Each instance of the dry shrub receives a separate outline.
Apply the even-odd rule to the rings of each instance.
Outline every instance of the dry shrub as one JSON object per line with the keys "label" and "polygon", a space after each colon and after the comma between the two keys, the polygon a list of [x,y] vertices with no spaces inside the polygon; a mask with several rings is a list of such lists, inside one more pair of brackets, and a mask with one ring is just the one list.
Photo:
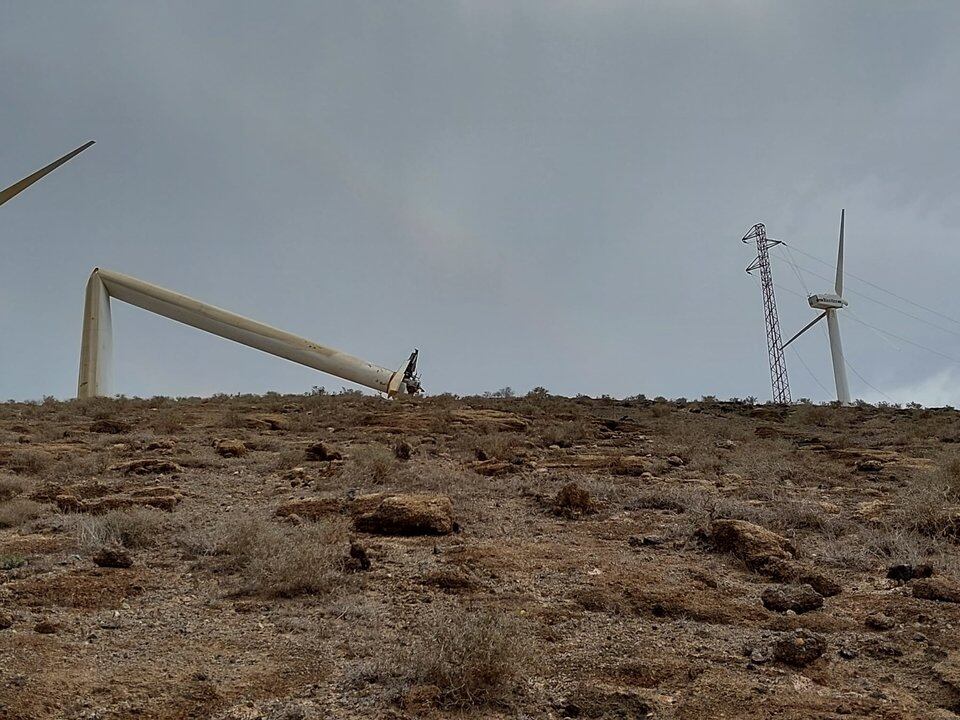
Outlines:
{"label": "dry shrub", "polygon": [[942,464],[938,473],[938,477],[939,483],[948,499],[954,502],[960,502],[960,454],[953,454],[945,459]]}
{"label": "dry shrub", "polygon": [[516,458],[519,450],[527,441],[523,435],[513,432],[492,432],[469,439],[475,451],[480,459],[496,459],[509,461]]}
{"label": "dry shrub", "polygon": [[94,551],[106,546],[119,545],[129,548],[139,548],[151,545],[164,527],[166,520],[164,513],[156,510],[141,508],[114,509],[101,515],[92,515],[80,514],[69,516],[67,524],[73,531],[80,546],[87,551]]}
{"label": "dry shrub", "polygon": [[492,611],[466,612],[460,607],[431,613],[419,640],[404,659],[414,684],[436,686],[440,692],[439,700],[442,705],[457,707],[482,706],[505,700],[517,687],[531,658],[531,637],[525,624],[505,613]]}
{"label": "dry shrub", "polygon": [[222,414],[220,426],[225,428],[236,429],[245,428],[247,424],[245,415],[238,408],[229,408]]}
{"label": "dry shrub", "polygon": [[343,477],[349,482],[355,484],[373,483],[378,485],[386,482],[395,476],[400,466],[399,461],[392,450],[383,445],[376,444],[352,448],[349,457],[349,461]]}
{"label": "dry shrub", "polygon": [[592,436],[592,430],[589,424],[583,420],[557,422],[541,430],[539,435],[544,446],[556,445],[562,448],[569,448]]}
{"label": "dry shrub", "polygon": [[343,584],[343,574],[347,543],[347,528],[345,519],[338,518],[298,527],[280,526],[258,516],[238,515],[229,518],[217,528],[204,544],[199,544],[193,540],[194,554],[214,556],[219,559],[220,568],[240,573],[242,592],[273,597],[290,597],[307,594],[319,595],[331,593]]}
{"label": "dry shrub", "polygon": [[26,482],[20,478],[5,476],[0,478],[0,502],[5,502],[25,491],[27,486]]}
{"label": "dry shrub", "polygon": [[303,452],[298,450],[288,449],[279,452],[274,459],[271,465],[272,471],[280,472],[294,468],[303,464]]}
{"label": "dry shrub", "polygon": [[181,412],[172,409],[158,412],[156,417],[151,424],[151,426],[155,432],[167,435],[173,435],[181,433],[185,427],[184,418]]}
{"label": "dry shrub", "polygon": [[569,482],[560,489],[554,499],[553,504],[554,512],[564,517],[572,518],[597,512],[597,505],[591,496],[589,491],[575,482]]}
{"label": "dry shrub", "polygon": [[6,463],[7,468],[16,473],[25,475],[42,476],[51,468],[54,462],[53,456],[42,450],[31,448],[22,448],[13,451]]}
{"label": "dry shrub", "polygon": [[905,487],[898,492],[894,509],[885,522],[893,528],[915,531],[931,536],[960,536],[957,517],[957,506],[960,499],[957,495],[958,488],[954,483],[958,481],[949,468],[945,468],[918,476],[909,481]]}
{"label": "dry shrub", "polygon": [[43,511],[44,506],[31,500],[22,498],[13,498],[15,499],[0,503],[0,528],[9,528],[19,527],[29,521],[34,519],[40,515]]}

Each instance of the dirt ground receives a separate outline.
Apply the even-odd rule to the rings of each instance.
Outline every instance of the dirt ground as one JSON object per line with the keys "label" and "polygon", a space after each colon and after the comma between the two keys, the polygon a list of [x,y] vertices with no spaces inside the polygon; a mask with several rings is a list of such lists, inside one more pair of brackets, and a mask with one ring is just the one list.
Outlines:
{"label": "dirt ground", "polygon": [[273,718],[960,718],[960,416],[956,411],[865,407],[767,406],[733,402],[560,398],[537,392],[522,398],[429,398],[388,401],[356,394],[20,403],[0,404],[0,718]]}

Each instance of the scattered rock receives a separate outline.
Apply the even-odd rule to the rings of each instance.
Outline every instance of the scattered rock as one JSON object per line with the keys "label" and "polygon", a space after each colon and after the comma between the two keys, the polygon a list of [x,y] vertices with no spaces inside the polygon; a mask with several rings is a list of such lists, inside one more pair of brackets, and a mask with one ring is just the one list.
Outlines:
{"label": "scattered rock", "polygon": [[737,448],[737,444],[735,441],[728,439],[716,441],[716,447],[720,449],[731,450]]}
{"label": "scattered rock", "polygon": [[824,603],[823,596],[809,585],[788,585],[784,586],[772,586],[765,589],[761,596],[762,603],[767,609],[779,612],[785,612],[791,610],[798,614],[821,608]]}
{"label": "scattered rock", "polygon": [[110,434],[121,434],[129,432],[131,427],[128,423],[117,420],[109,419],[101,419],[93,421],[90,426],[91,432]]}
{"label": "scattered rock", "polygon": [[348,572],[357,572],[370,570],[371,562],[365,548],[359,543],[351,540],[349,550],[349,556],[345,564],[345,570]]}
{"label": "scattered rock", "polygon": [[301,466],[297,466],[281,473],[281,478],[288,481],[293,485],[305,484],[309,476],[306,468]]}
{"label": "scattered rock", "polygon": [[236,439],[224,439],[217,442],[215,448],[217,453],[223,457],[240,457],[246,455],[248,448],[242,440]]}
{"label": "scattered rock", "polygon": [[858,472],[871,473],[876,473],[882,471],[884,465],[882,461],[878,459],[866,459],[859,462],[856,467]]}
{"label": "scattered rock", "polygon": [[132,566],[133,561],[128,552],[123,547],[112,545],[101,548],[93,557],[93,561],[98,567],[115,568],[128,568]]}
{"label": "scattered rock", "polygon": [[402,461],[410,460],[413,450],[412,446],[407,441],[400,441],[394,446],[393,451],[396,458]]}
{"label": "scattered rock", "polygon": [[282,416],[270,414],[261,414],[245,418],[244,423],[248,428],[253,429],[281,430],[285,430],[287,426],[287,422]]}
{"label": "scattered rock", "polygon": [[55,496],[54,501],[59,509],[63,512],[81,512],[93,514],[100,514],[111,510],[137,506],[149,507],[170,512],[182,501],[182,497],[175,488],[163,486],[157,486],[133,491],[127,494],[117,494],[97,498],[83,499],[72,494],[62,494]]}
{"label": "scattered rock", "polygon": [[559,490],[552,503],[554,512],[559,515],[570,518],[586,514],[591,514],[597,511],[596,504],[591,497],[589,492],[574,482],[569,482]]}
{"label": "scattered rock", "polygon": [[11,627],[14,623],[15,619],[12,614],[2,610],[0,610],[0,630],[7,629]]}
{"label": "scattered rock", "polygon": [[494,459],[483,459],[470,464],[469,467],[472,471],[484,476],[498,476],[513,473],[521,469],[522,467],[511,462]]}
{"label": "scattered rock", "polygon": [[824,597],[831,597],[841,593],[842,587],[836,580],[824,575],[814,568],[802,563],[786,560],[772,558],[755,569],[778,582],[809,585]]}
{"label": "scattered rock", "polygon": [[168,440],[155,440],[148,444],[145,449],[147,451],[167,451],[175,449],[175,442]]}
{"label": "scattered rock", "polygon": [[603,458],[600,462],[609,467],[611,473],[615,475],[624,476],[642,477],[646,475],[652,476],[650,459],[641,455],[623,455],[614,457],[612,461]]}
{"label": "scattered rock", "polygon": [[477,588],[477,583],[475,579],[463,571],[457,568],[440,567],[432,570],[425,574],[421,581],[422,584],[434,587],[451,592],[459,592],[473,590]]}
{"label": "scattered rock", "polygon": [[714,520],[710,528],[712,541],[718,550],[731,553],[742,559],[751,567],[761,567],[772,559],[790,560],[795,554],[795,548],[786,538],[758,525],[743,520],[727,519]]}
{"label": "scattered rock", "polygon": [[676,455],[670,455],[666,460],[668,464],[675,467],[679,467],[684,465],[683,459]]}
{"label": "scattered rock", "polygon": [[340,498],[320,497],[293,500],[283,503],[275,511],[275,516],[282,517],[296,515],[302,518],[315,521],[328,516],[341,513],[344,508],[344,503]]}
{"label": "scattered rock", "polygon": [[815,661],[823,655],[827,648],[825,640],[820,636],[805,630],[801,629],[780,638],[773,643],[773,656],[776,660],[795,667],[804,667]]}
{"label": "scattered rock", "polygon": [[632,536],[628,537],[628,544],[632,547],[647,547],[658,546],[664,543],[664,538],[654,535],[647,535],[642,537]]}
{"label": "scattered rock", "polygon": [[928,578],[933,575],[933,567],[929,564],[925,564],[915,565],[908,564],[896,564],[889,567],[887,573],[887,578],[903,583],[916,579]]}
{"label": "scattered rock", "polygon": [[866,617],[864,621],[865,626],[871,629],[883,631],[893,629],[897,624],[895,619],[883,613],[872,613]]}
{"label": "scattered rock", "polygon": [[309,446],[305,450],[305,456],[308,461],[327,461],[342,460],[342,454],[339,452],[328,447],[321,440]]}
{"label": "scattered rock", "polygon": [[[420,494],[398,494],[384,496],[372,510],[358,512],[354,517],[354,526],[358,531],[389,535],[443,535],[452,533],[458,528],[453,519],[453,508],[449,497],[442,495]],[[362,503],[362,499],[358,497],[356,503]]]}
{"label": "scattered rock", "polygon": [[423,716],[421,714],[432,709],[439,703],[441,695],[440,688],[435,685],[413,685],[404,692],[402,699],[402,707],[405,711],[415,713],[417,717]]}
{"label": "scattered rock", "polygon": [[51,620],[39,620],[34,626],[35,632],[42,634],[54,634],[58,632],[59,628],[59,624]]}
{"label": "scattered rock", "polygon": [[931,577],[915,581],[912,586],[912,595],[916,598],[940,602],[960,603],[960,585],[943,578]]}
{"label": "scattered rock", "polygon": [[960,692],[960,652],[951,652],[945,660],[933,666],[933,669],[941,681],[953,688],[956,691]]}
{"label": "scattered rock", "polygon": [[180,465],[167,459],[155,458],[142,459],[125,462],[109,467],[110,471],[128,475],[169,474],[182,473],[183,469]]}
{"label": "scattered rock", "polygon": [[882,500],[873,500],[861,503],[856,512],[858,519],[872,523],[882,523],[895,509],[893,503]]}

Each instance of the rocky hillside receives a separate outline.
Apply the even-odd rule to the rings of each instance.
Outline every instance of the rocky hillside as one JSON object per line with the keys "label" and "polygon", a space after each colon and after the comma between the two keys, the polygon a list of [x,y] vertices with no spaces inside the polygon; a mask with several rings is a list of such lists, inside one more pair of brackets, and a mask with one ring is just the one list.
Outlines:
{"label": "rocky hillside", "polygon": [[960,711],[960,417],[954,410],[755,406],[735,403],[555,398],[541,392],[519,399],[435,397],[391,402],[352,394],[0,404],[0,718],[90,718],[678,718],[957,718]]}

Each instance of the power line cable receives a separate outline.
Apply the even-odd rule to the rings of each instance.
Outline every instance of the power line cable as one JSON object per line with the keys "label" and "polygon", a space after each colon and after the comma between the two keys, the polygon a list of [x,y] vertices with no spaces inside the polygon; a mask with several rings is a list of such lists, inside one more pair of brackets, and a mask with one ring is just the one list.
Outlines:
{"label": "power line cable", "polygon": [[884,330],[850,315],[851,320],[872,329],[918,348],[939,356],[953,363],[960,365],[960,359],[954,357],[947,354],[908,339],[891,332]]}
{"label": "power line cable", "polygon": [[896,402],[893,398],[867,381],[845,357],[844,362],[847,367],[869,388],[880,394],[892,403]]}
{"label": "power line cable", "polygon": [[793,353],[807,372],[818,386],[829,396],[833,393],[819,380],[804,360],[795,346],[791,346]]}
{"label": "power line cable", "polygon": [[[847,288],[847,292],[854,294],[894,311],[914,320],[928,325],[934,328],[960,338],[960,332],[941,326],[926,319],[908,312],[902,309],[854,289]],[[834,279],[822,275],[810,269],[797,264],[793,271],[796,273],[798,268],[803,270],[818,278],[830,282]],[[805,284],[801,281],[805,288]]]}
{"label": "power line cable", "polygon": [[[939,311],[916,302],[884,288],[877,284],[844,270],[845,276],[853,278],[893,297],[899,300],[931,313],[960,326],[960,321]],[[806,252],[798,247],[789,245],[794,249],[801,254],[829,267],[834,267],[833,263],[824,260],[818,257]],[[781,241],[784,246],[788,246],[787,242]]]}

